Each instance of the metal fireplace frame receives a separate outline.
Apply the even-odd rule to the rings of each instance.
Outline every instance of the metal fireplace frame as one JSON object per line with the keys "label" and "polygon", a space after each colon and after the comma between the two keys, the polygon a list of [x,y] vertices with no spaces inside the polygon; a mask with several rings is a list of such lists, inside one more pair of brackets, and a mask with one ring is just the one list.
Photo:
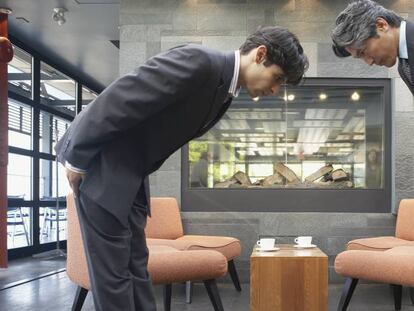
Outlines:
{"label": "metal fireplace frame", "polygon": [[309,86],[332,86],[339,85],[343,86],[376,87],[383,88],[384,112],[384,189],[294,189],[290,188],[276,189],[272,188],[262,189],[251,189],[229,188],[224,189],[208,188],[194,189],[189,186],[189,175],[188,144],[183,147],[181,153],[181,205],[183,211],[224,212],[341,212],[364,213],[388,213],[392,211],[393,196],[392,185],[392,163],[393,147],[392,143],[393,127],[393,112],[391,98],[391,79],[383,78],[379,79],[343,78],[308,78],[302,85]]}

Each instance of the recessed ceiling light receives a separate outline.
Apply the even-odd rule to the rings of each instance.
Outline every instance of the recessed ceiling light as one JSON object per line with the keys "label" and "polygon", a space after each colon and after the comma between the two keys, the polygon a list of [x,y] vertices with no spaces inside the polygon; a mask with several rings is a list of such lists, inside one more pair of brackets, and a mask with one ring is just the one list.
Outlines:
{"label": "recessed ceiling light", "polygon": [[360,96],[358,92],[354,92],[351,96],[351,99],[354,101],[358,101],[360,98]]}
{"label": "recessed ceiling light", "polygon": [[252,98],[252,100],[256,102],[259,101],[260,97],[256,97]]}
{"label": "recessed ceiling light", "polygon": [[326,100],[327,98],[327,94],[323,93],[320,93],[319,98],[321,100]]}
{"label": "recessed ceiling light", "polygon": [[294,94],[290,94],[287,96],[287,100],[292,101],[295,99],[295,95]]}

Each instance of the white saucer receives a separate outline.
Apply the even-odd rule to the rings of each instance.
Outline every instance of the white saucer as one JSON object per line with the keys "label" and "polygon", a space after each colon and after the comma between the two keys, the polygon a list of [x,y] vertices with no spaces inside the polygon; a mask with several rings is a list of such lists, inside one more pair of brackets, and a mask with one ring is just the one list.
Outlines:
{"label": "white saucer", "polygon": [[274,247],[271,249],[262,249],[259,247],[255,249],[259,252],[268,252],[277,251],[281,249],[278,247]]}
{"label": "white saucer", "polygon": [[296,248],[314,248],[318,246],[313,244],[307,245],[299,245],[297,244],[293,246]]}

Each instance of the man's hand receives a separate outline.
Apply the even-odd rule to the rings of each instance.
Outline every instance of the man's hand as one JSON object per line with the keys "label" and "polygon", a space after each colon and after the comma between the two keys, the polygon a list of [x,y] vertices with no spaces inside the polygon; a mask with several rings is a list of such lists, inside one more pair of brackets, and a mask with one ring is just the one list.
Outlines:
{"label": "man's hand", "polygon": [[84,174],[82,173],[75,172],[67,168],[66,169],[66,175],[70,185],[74,193],[75,197],[78,197],[79,195],[79,187],[81,183],[84,176]]}

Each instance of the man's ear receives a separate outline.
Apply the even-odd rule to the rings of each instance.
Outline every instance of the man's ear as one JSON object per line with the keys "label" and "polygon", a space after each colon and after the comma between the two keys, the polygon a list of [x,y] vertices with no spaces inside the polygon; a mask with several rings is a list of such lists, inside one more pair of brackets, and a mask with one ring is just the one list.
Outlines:
{"label": "man's ear", "polygon": [[388,30],[390,26],[386,20],[380,17],[379,16],[376,20],[376,27],[377,31],[381,31],[385,32],[388,31]]}
{"label": "man's ear", "polygon": [[255,58],[255,62],[258,64],[259,64],[266,60],[267,49],[265,45],[261,45],[257,47]]}

